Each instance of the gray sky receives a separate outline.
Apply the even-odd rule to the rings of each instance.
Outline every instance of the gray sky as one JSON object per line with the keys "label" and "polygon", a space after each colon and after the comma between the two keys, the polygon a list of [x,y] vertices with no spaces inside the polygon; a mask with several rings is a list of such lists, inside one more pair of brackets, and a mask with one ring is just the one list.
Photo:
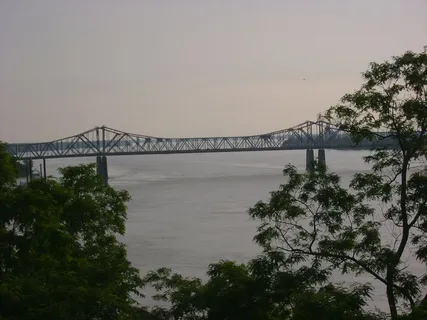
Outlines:
{"label": "gray sky", "polygon": [[0,0],[0,140],[14,142],[51,140],[81,132],[98,125],[105,125],[126,131],[157,136],[218,136],[255,134],[286,128],[307,120],[314,120],[317,114],[336,102],[344,94],[357,88],[361,84],[360,74],[371,61],[381,61],[410,49],[420,52],[427,43],[427,0],[169,0],[50,0]]}

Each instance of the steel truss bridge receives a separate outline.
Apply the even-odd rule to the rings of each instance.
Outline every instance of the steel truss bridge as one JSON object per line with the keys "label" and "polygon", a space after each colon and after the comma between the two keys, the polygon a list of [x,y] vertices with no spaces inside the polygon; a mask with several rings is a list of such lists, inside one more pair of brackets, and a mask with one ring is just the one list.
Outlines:
{"label": "steel truss bridge", "polygon": [[105,156],[159,154],[202,153],[252,151],[322,149],[368,149],[380,145],[389,145],[393,142],[387,139],[375,141],[364,141],[355,147],[348,134],[335,128],[330,124],[324,121],[307,121],[291,128],[259,135],[228,137],[173,138],[163,138],[129,133],[104,126],[95,128],[76,135],[48,142],[30,143],[11,143],[7,144],[8,153],[20,160],[78,157]]}

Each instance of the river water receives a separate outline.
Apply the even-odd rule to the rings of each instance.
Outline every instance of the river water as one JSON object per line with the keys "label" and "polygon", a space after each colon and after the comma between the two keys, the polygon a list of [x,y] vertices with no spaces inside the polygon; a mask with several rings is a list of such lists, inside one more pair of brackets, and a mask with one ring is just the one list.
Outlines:
{"label": "river water", "polygon": [[[304,171],[305,166],[305,151],[293,151],[202,154],[168,155],[153,155],[108,157],[108,166],[111,185],[116,188],[127,189],[132,197],[128,207],[127,233],[123,240],[127,244],[129,258],[142,273],[161,267],[168,267],[187,276],[204,277],[208,264],[223,259],[230,259],[240,262],[246,262],[261,251],[252,241],[258,222],[250,220],[246,211],[259,200],[267,200],[271,191],[275,190],[283,182],[282,169],[289,162]],[[362,162],[362,157],[368,153],[361,151],[339,151],[327,150],[327,163],[330,170],[342,175],[343,182],[346,186],[354,173],[369,170],[368,166]],[[47,160],[47,175],[57,175],[57,167],[93,162],[93,158]],[[371,306],[387,310],[387,306],[383,286],[376,284],[376,288]],[[424,266],[411,261],[410,268],[420,274],[425,271]],[[355,278],[350,275],[346,276],[336,275],[335,281],[353,282]],[[367,277],[357,279],[362,282],[371,280]],[[152,304],[150,299],[145,303]]]}

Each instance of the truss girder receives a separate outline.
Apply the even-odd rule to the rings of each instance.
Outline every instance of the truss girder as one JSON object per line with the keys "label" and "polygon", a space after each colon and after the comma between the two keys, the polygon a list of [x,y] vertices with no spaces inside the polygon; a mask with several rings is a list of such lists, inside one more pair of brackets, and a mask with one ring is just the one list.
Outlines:
{"label": "truss girder", "polygon": [[128,133],[106,127],[98,127],[80,134],[51,142],[8,144],[8,152],[19,159],[29,159],[79,157],[102,155],[154,154],[220,152],[243,151],[284,150],[327,148],[352,148],[353,144],[347,134],[322,121],[313,122],[309,121],[289,129],[277,131],[261,135],[234,137],[172,138],[160,138]]}

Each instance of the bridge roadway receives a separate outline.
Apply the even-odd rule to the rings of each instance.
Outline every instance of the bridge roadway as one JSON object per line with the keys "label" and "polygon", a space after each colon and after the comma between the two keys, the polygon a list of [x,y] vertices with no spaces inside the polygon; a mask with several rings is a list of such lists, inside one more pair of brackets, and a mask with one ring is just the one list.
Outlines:
{"label": "bridge roadway", "polygon": [[287,150],[318,149],[368,149],[379,143],[391,143],[385,140],[376,142],[365,141],[356,147],[347,134],[334,128],[329,124],[323,121],[312,122],[308,121],[297,126],[287,129],[260,135],[233,137],[170,138],[162,138],[128,133],[103,126],[69,137],[49,142],[29,143],[9,143],[7,147],[10,154],[21,160],[78,157],[130,155],[155,154],[201,153],[252,151]]}

